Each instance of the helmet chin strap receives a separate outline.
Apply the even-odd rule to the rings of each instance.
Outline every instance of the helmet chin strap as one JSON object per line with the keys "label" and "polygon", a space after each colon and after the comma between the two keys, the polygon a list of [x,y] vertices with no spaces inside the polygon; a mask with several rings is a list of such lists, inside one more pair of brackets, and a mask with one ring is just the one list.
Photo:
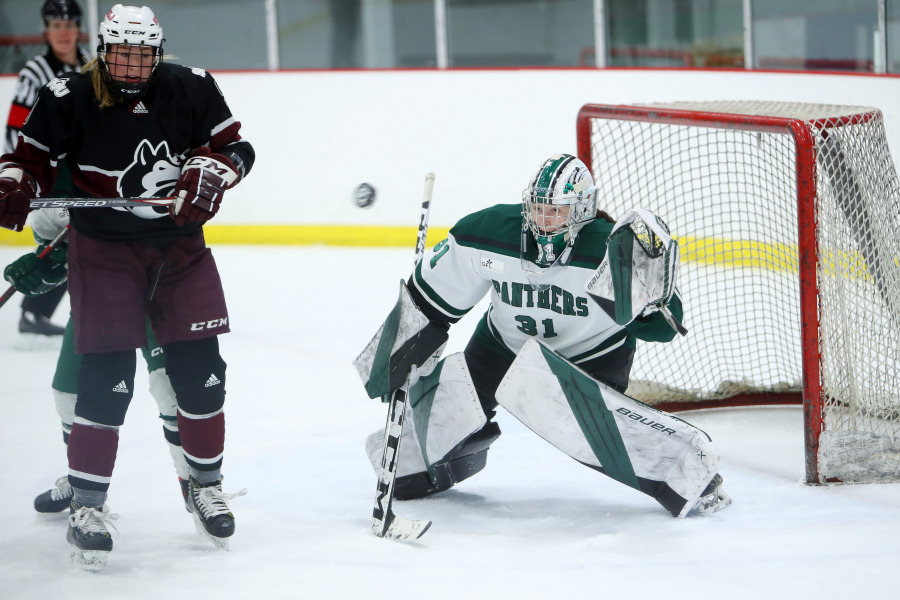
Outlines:
{"label": "helmet chin strap", "polygon": [[525,258],[529,237],[532,233],[527,226],[522,229],[521,239],[520,262],[526,277],[533,288],[537,291],[543,291],[549,288],[551,284],[545,283],[539,283],[539,279],[543,278],[545,275],[558,272],[565,268],[569,263],[576,238],[575,234],[570,235],[565,246],[553,263],[547,267],[542,267],[530,261]]}

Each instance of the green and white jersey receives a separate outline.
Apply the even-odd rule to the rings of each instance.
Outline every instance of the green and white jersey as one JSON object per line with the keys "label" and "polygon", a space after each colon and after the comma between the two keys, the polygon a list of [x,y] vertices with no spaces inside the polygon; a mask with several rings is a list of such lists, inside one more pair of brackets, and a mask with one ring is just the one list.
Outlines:
{"label": "green and white jersey", "polygon": [[[581,362],[595,358],[624,345],[634,346],[635,337],[665,341],[671,340],[674,333],[664,322],[662,329],[652,317],[646,322],[619,326],[587,296],[583,288],[602,260],[613,224],[599,218],[585,226],[578,236],[569,265],[565,269],[546,270],[537,282],[550,287],[539,291],[530,283],[519,261],[522,225],[521,204],[493,206],[465,217],[450,230],[448,238],[427,252],[415,271],[412,283],[429,303],[452,322],[460,319],[489,292],[490,305],[484,321],[494,339],[516,354],[529,338],[536,337],[573,362]],[[678,301],[677,313],[682,312]]]}

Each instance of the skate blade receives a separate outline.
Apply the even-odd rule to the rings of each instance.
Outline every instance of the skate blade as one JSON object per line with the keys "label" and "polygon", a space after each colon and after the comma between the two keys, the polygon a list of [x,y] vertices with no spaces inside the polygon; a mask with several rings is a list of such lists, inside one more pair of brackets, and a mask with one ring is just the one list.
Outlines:
{"label": "skate blade", "polygon": [[225,551],[229,551],[229,538],[221,538],[214,536],[207,532],[199,518],[196,514],[192,513],[191,512],[197,532],[208,539],[219,549]]}
{"label": "skate blade", "polygon": [[709,500],[701,499],[696,508],[697,513],[702,515],[715,513],[728,507],[732,504],[732,500],[730,496],[722,491],[720,489],[717,494]]}
{"label": "skate blade", "polygon": [[99,571],[106,567],[109,551],[89,550],[83,550],[76,547],[71,548],[70,556],[73,566],[85,571]]}

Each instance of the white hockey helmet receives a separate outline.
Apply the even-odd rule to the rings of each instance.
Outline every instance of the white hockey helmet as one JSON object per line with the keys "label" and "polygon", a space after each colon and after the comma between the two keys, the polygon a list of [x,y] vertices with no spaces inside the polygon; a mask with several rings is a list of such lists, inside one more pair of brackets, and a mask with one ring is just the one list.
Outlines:
{"label": "white hockey helmet", "polygon": [[[105,80],[114,93],[125,98],[141,97],[147,91],[152,77],[162,57],[163,33],[158,21],[151,9],[145,6],[138,7],[116,4],[107,13],[98,30],[99,43],[97,51],[103,70]],[[108,55],[113,45],[146,46],[152,49],[153,62],[146,73],[142,72],[139,81],[125,81],[113,77],[109,70]]]}
{"label": "white hockey helmet", "polygon": [[[576,157],[568,154],[557,154],[544,161],[534,173],[522,195],[524,230],[529,231],[537,245],[537,264],[544,266],[550,265],[558,258],[566,244],[574,239],[580,229],[595,218],[597,209],[597,188],[594,184],[592,176],[586,165]],[[527,250],[523,238],[523,253]]]}
{"label": "white hockey helmet", "polygon": [[100,44],[114,44],[147,45],[157,47],[161,47],[164,40],[162,36],[162,30],[157,19],[151,9],[145,6],[138,7],[115,4],[107,13],[99,28]]}

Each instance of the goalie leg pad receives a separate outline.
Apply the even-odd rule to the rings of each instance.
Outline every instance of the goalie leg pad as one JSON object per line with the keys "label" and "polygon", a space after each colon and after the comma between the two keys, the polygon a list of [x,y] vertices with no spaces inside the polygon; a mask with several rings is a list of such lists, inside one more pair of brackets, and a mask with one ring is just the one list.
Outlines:
{"label": "goalie leg pad", "polygon": [[412,474],[396,478],[394,494],[395,498],[401,500],[420,498],[444,491],[484,469],[486,465],[488,448],[500,435],[501,431],[495,422],[488,422],[482,429],[474,433],[463,441],[438,463],[431,465],[431,470]]}
{"label": "goalie leg pad", "polygon": [[498,402],[530,429],[571,457],[627,485],[652,496],[675,517],[684,517],[696,505],[702,493],[717,472],[719,456],[707,435],[683,420],[638,402],[597,381],[538,341],[530,340],[523,347],[501,383],[497,393]]}
{"label": "goalie leg pad", "polygon": [[[440,361],[432,372],[410,387],[406,418],[400,443],[395,496],[400,499],[419,497],[442,491],[480,471],[485,465],[487,448],[499,435],[499,426],[488,422],[477,396],[462,353],[456,353]],[[366,447],[370,462],[377,473],[380,467],[384,438],[382,431],[376,431],[368,437]]]}
{"label": "goalie leg pad", "polygon": [[434,355],[439,353],[449,336],[446,329],[430,322],[414,303],[405,283],[401,281],[398,301],[373,338],[356,359],[354,364],[370,398],[384,397],[403,385],[414,364],[418,367],[420,375],[431,370],[425,366]]}

